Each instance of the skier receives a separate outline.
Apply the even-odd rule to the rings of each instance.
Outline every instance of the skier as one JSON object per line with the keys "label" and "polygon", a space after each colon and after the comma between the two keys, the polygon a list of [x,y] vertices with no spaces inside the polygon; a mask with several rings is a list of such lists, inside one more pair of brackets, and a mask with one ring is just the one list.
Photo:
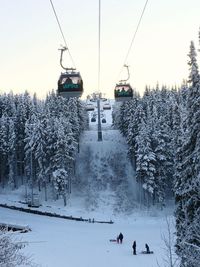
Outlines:
{"label": "skier", "polygon": [[134,241],[132,246],[133,250],[133,255],[136,255],[136,241]]}
{"label": "skier", "polygon": [[123,238],[123,235],[120,231],[119,237],[118,235],[118,239],[122,245]]}
{"label": "skier", "polygon": [[146,252],[148,254],[150,254],[150,250],[148,244],[145,244]]}

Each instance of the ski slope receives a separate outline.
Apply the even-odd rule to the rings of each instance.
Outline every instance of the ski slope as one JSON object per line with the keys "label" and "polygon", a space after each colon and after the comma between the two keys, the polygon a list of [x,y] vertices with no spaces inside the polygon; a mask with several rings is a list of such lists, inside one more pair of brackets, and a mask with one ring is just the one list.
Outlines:
{"label": "ski slope", "polygon": [[[63,208],[63,202],[61,199],[56,202],[50,199],[41,206],[39,210],[49,211],[65,215],[80,216],[97,220],[112,220],[115,224],[102,224],[71,221],[24,213],[17,211],[0,208],[0,222],[23,225],[27,225],[33,230],[25,234],[13,234],[29,245],[23,251],[28,255],[32,255],[33,261],[44,267],[130,267],[134,266],[141,267],[156,267],[158,261],[160,266],[164,266],[164,243],[161,236],[166,233],[166,223],[165,214],[171,215],[173,211],[167,210],[160,211],[156,210],[140,210],[137,201],[137,186],[134,176],[134,171],[127,157],[127,147],[124,139],[117,130],[112,129],[112,118],[111,114],[112,110],[106,110],[103,115],[106,119],[106,123],[102,125],[102,130],[103,142],[97,141],[97,122],[91,123],[89,129],[83,133],[80,142],[80,152],[77,158],[75,176],[76,177],[72,183],[72,192],[67,202],[67,206]],[[5,203],[19,205],[18,201],[23,200],[24,192],[20,189],[14,193],[6,191],[2,191],[0,195],[0,202]],[[115,239],[121,231],[124,236],[124,243],[120,244],[109,242],[110,239]],[[149,244],[151,250],[155,252],[151,255],[144,255],[139,253],[145,249],[145,243]],[[137,256],[132,255],[132,244],[135,239],[137,243]],[[89,111],[90,120],[92,115]]]}
{"label": "ski slope", "polygon": [[[160,215],[153,217],[148,214],[144,215],[137,213],[131,216],[117,217],[114,220],[114,224],[101,224],[69,221],[61,219],[51,218],[37,215],[33,215],[11,210],[0,208],[1,219],[5,222],[11,222],[18,224],[28,225],[33,231],[23,234],[13,234],[22,241],[27,242],[28,246],[24,249],[24,253],[32,256],[33,261],[44,267],[64,267],[68,266],[73,267],[124,267],[122,266],[130,267],[134,266],[143,267],[153,267],[157,266],[157,260],[163,267],[164,245],[160,235],[165,234],[166,228],[165,219]],[[109,239],[115,238],[121,231],[124,236],[124,240],[123,244],[109,243]],[[149,243],[150,249],[155,252],[151,255],[145,255],[138,253],[144,249],[145,243]],[[132,255],[132,243],[135,239],[137,243],[137,256]]]}
{"label": "ski slope", "polygon": [[[106,123],[102,123],[102,141],[98,141],[97,128],[97,122],[91,122],[92,117],[98,110],[88,112],[90,121],[89,130],[85,131],[84,132],[81,138],[80,145],[80,152],[78,155],[76,162],[76,181],[74,189],[72,185],[72,194],[76,194],[76,199],[79,197],[85,200],[85,209],[98,211],[102,215],[108,211],[111,216],[116,213],[126,212],[130,214],[138,204],[136,201],[137,199],[137,185],[135,179],[134,171],[127,156],[128,147],[125,140],[122,136],[119,131],[112,128],[112,109],[108,110],[103,110],[103,106],[107,102],[101,102],[101,119],[106,117]],[[112,107],[114,103],[110,103]]]}
{"label": "ski slope", "polygon": [[[113,212],[118,212],[134,208],[136,204],[136,194],[135,190],[136,186],[134,176],[134,171],[127,157],[127,153],[125,141],[117,130],[103,130],[103,142],[97,142],[97,132],[94,130],[84,131],[80,145],[80,152],[77,159],[76,170],[76,179],[78,183],[75,184],[75,188],[72,187],[72,194],[77,193],[75,197],[81,197],[86,200],[88,204],[86,207],[96,209],[104,204],[104,209],[100,211],[101,213],[108,209],[110,210],[110,215]],[[83,195],[86,193],[87,197]]]}

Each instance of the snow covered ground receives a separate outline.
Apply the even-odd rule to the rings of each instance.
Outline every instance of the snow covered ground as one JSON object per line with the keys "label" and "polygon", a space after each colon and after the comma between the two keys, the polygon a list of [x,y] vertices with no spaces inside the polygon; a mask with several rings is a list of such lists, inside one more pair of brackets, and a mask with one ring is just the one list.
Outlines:
{"label": "snow covered ground", "polygon": [[[162,258],[164,257],[164,245],[161,237],[166,231],[166,225],[165,218],[161,216],[157,216],[153,217],[149,215],[144,215],[136,213],[131,216],[114,218],[114,224],[102,224],[81,222],[77,222],[23,213],[16,211],[0,208],[1,219],[5,222],[10,222],[22,225],[28,225],[33,230],[25,234],[20,234],[21,241],[25,241],[29,244],[23,251],[28,255],[32,255],[33,260],[42,266],[47,267],[64,267],[68,266],[73,267],[124,267],[122,266],[130,267],[134,266],[143,267],[157,267],[157,260],[161,266],[165,266]],[[124,240],[123,244],[112,243],[108,240],[116,237],[121,231],[124,236]],[[149,243],[150,249],[155,252],[151,255],[145,255],[138,253],[144,250],[145,243]],[[138,254],[136,256],[132,255],[132,243],[135,239],[137,243],[137,250]]]}
{"label": "snow covered ground", "polygon": [[[40,209],[61,214],[76,216],[98,220],[112,220],[115,224],[103,224],[71,221],[37,215],[29,214],[3,208],[0,208],[0,222],[23,225],[27,225],[33,230],[25,234],[15,234],[29,244],[23,251],[29,255],[32,255],[34,261],[43,267],[125,267],[156,267],[158,262],[163,267],[165,254],[163,249],[164,245],[161,235],[166,234],[166,214],[172,217],[173,209],[166,209],[162,211],[152,209],[148,211],[139,209],[139,205],[137,202],[137,187],[134,177],[134,171],[127,158],[127,147],[124,139],[117,130],[112,129],[112,118],[111,114],[112,110],[101,111],[106,119],[106,123],[102,124],[103,136],[103,142],[97,142],[97,122],[92,122],[88,131],[85,131],[81,139],[80,146],[80,152],[77,159],[76,170],[76,176],[77,182],[72,184],[72,192],[67,202],[67,206],[63,208],[63,202],[61,199],[55,202],[50,197],[47,203],[43,202]],[[26,206],[18,201],[24,201],[25,188],[21,188],[13,192],[5,190],[1,190],[0,195],[0,203],[6,203],[18,206]],[[123,244],[118,244],[108,241],[114,239],[121,231],[124,236],[124,240]],[[149,243],[150,249],[155,252],[151,255],[146,255],[138,253],[145,249],[145,243]],[[136,239],[138,255],[132,256],[132,242]],[[92,111],[89,114],[91,120]]]}

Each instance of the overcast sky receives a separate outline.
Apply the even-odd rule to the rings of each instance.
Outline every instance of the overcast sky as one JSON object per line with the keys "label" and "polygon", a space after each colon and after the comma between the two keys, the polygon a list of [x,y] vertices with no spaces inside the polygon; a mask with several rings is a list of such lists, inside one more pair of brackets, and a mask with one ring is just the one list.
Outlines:
{"label": "overcast sky", "polygon": [[[49,0],[0,0],[0,31],[1,37],[0,48],[0,93],[12,91],[15,93],[22,92],[26,89],[32,93],[36,92],[39,97],[44,97],[52,88],[56,89],[58,78],[62,70],[59,64],[59,53],[58,49],[63,42]],[[154,86],[158,83],[171,86],[181,84],[182,80],[188,78],[188,67],[187,63],[190,41],[194,39],[197,50],[199,49],[198,34],[200,23],[200,0],[149,0],[145,13],[127,62],[130,67],[131,78],[130,83],[135,89],[142,93],[146,85]],[[126,78],[126,73],[119,74],[132,39],[140,16],[146,0],[101,0],[102,9],[101,42],[101,71],[100,90],[108,97],[113,97],[113,91],[116,83],[119,79]],[[97,90],[98,84],[97,72],[98,60],[98,0],[54,0],[53,2],[58,15],[71,53],[77,68],[81,73],[84,82],[85,96]],[[70,59],[66,54],[65,61],[66,65],[72,66]]]}

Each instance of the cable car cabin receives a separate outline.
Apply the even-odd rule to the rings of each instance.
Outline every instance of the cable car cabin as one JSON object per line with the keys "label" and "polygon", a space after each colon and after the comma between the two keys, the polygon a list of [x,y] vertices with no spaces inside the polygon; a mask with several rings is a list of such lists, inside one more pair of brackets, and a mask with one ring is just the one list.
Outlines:
{"label": "cable car cabin", "polygon": [[94,111],[95,110],[95,106],[91,103],[87,103],[89,104],[86,104],[86,111]]}
{"label": "cable car cabin", "polygon": [[133,90],[130,85],[131,84],[125,83],[119,83],[118,85],[117,83],[114,91],[115,97],[116,102],[117,101],[122,101],[131,100],[133,97]]}
{"label": "cable car cabin", "polygon": [[103,110],[110,110],[111,109],[111,105],[109,103],[105,103],[103,106]]}
{"label": "cable car cabin", "polygon": [[79,72],[68,72],[64,73],[61,73],[61,75],[58,81],[58,95],[60,95],[66,98],[75,97],[79,97],[82,95],[83,91],[83,82],[81,76]]}

